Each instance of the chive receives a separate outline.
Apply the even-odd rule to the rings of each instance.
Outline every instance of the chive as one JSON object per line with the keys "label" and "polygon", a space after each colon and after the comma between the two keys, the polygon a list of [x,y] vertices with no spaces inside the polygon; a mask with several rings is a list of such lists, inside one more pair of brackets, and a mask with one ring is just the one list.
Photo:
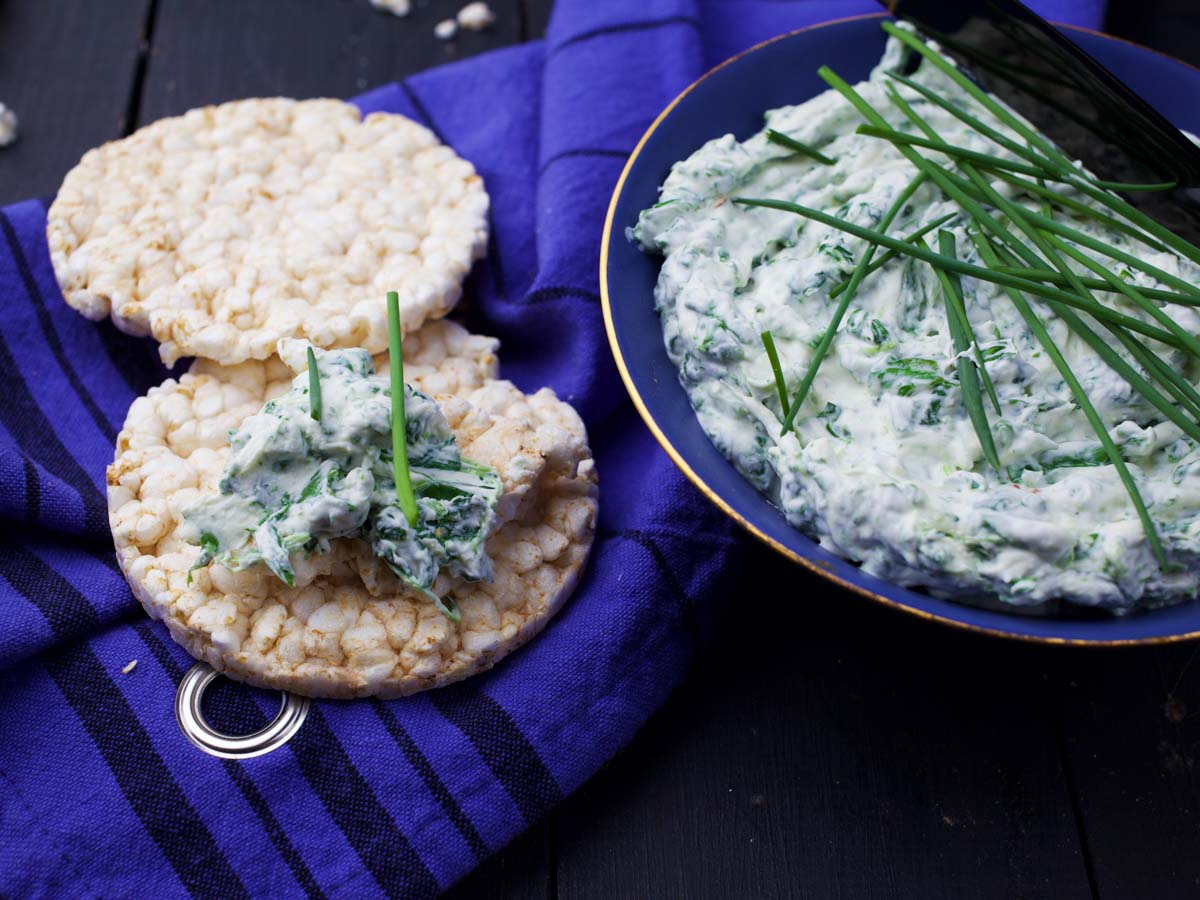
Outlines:
{"label": "chive", "polygon": [[[1067,280],[1060,272],[1048,269],[1034,269],[1019,265],[1010,266],[1000,265],[995,271],[1016,275],[1033,280],[1048,282],[1061,286],[1067,284]],[[1137,288],[1146,296],[1166,302],[1179,305],[1195,306],[1200,305],[1200,297],[1191,297],[1160,289],[1144,287]],[[1116,290],[1107,282],[1100,279],[1080,276],[1080,281],[1090,289],[1112,293]]]}
{"label": "chive", "polygon": [[1080,309],[1092,315],[1137,332],[1176,349],[1184,349],[1173,335],[1141,320],[1089,301],[1076,294],[1013,275],[951,259],[919,245],[910,244],[877,231],[863,227],[807,207],[785,201],[764,199],[734,198],[735,203],[790,212],[822,223],[868,241],[896,250],[902,255],[910,256],[961,275],[1014,288],[1037,295],[1057,308],[1064,304]]}
{"label": "chive", "polygon": [[[782,426],[781,435],[786,434],[792,427],[796,416],[814,380],[818,370],[834,338],[847,309],[867,271],[876,248],[874,241],[869,246],[858,261],[842,297],[814,353],[804,377],[791,402]],[[924,182],[924,175],[917,174],[897,197],[881,221],[880,228],[886,230],[908,201]]]}
{"label": "chive", "polygon": [[[965,335],[968,346],[973,346],[980,376],[998,415],[1003,415],[999,400],[972,326],[967,315],[960,281],[956,274],[934,269],[945,289],[949,288],[951,294],[949,302],[958,317],[961,331]],[[939,248],[942,255],[957,258],[957,250],[954,235],[945,229],[939,232]]]}
{"label": "chive", "polygon": [[892,143],[925,148],[950,156],[984,164],[989,167],[1039,177],[1043,175],[1045,170],[992,155],[949,144],[939,139],[924,138],[891,129],[868,125],[858,126],[857,133],[886,140]]}
{"label": "chive", "polygon": [[774,375],[775,384],[781,405],[782,415],[787,418],[789,408],[788,404],[787,387],[771,332],[768,330],[761,333],[761,338],[765,348],[768,359]]}
{"label": "chive", "polygon": [[[1092,427],[1129,495],[1155,557],[1162,569],[1166,567],[1166,555],[1153,522],[1137,487],[1118,449],[1112,441],[1102,420],[1045,327],[1018,290],[1008,288],[1007,293],[1027,325],[1037,338],[1060,373]],[[989,265],[995,265],[998,261],[988,242],[980,234],[972,233],[971,237],[975,242],[982,258]]]}
{"label": "chive", "polygon": [[309,382],[310,414],[314,420],[320,421],[322,416],[322,400],[320,378],[316,359],[311,344],[306,348]]}
{"label": "chive", "polygon": [[1053,234],[1046,234],[1045,239],[1056,248],[1095,273],[1161,324],[1177,336],[1194,355],[1200,356],[1200,343],[1160,308],[1149,300],[1135,287],[1123,281],[1098,262],[1080,252]]}
{"label": "chive", "polygon": [[[930,232],[954,219],[959,217],[959,213],[951,213],[941,217],[904,237],[903,240],[909,243],[914,243]],[[897,251],[890,250],[872,261],[866,270],[865,275],[870,275],[900,255]],[[830,299],[834,299],[842,293],[849,285],[849,280],[836,285],[829,293]]]}
{"label": "chive", "polygon": [[[1168,252],[1168,248],[1136,228],[1128,224],[1051,189],[1042,184],[1031,183],[1008,172],[994,171],[995,176],[1009,183],[1022,188],[1028,192],[1041,196],[1060,206],[1092,219],[1114,230],[1120,231],[1159,252]],[[1049,215],[1044,209],[1042,214]]]}
{"label": "chive", "polygon": [[426,592],[434,601],[443,615],[452,622],[461,623],[461,612],[456,602],[452,596],[448,595],[440,597],[431,592]]}
{"label": "chive", "polygon": [[1014,140],[975,117],[927,87],[909,78],[888,70],[887,76],[916,92],[969,126],[978,133],[985,136],[1011,152],[1044,169],[1058,173],[1066,171],[1060,164],[1039,154],[1034,150]]}
{"label": "chive", "polygon": [[[1055,147],[991,97],[950,63],[926,45],[918,38],[889,22],[882,22],[885,31],[916,51],[947,75],[998,119],[1068,172],[1077,172],[1076,167]],[[1134,222],[1187,258],[1200,264],[1200,249],[1162,226],[1124,201],[1100,188],[1127,189],[1162,186],[1116,186],[1110,182],[1094,187],[1082,178],[1067,176],[1068,183]]]}
{"label": "chive", "polygon": [[767,139],[771,142],[791,150],[796,153],[803,154],[824,165],[834,165],[836,161],[822,154],[814,148],[778,131],[768,128],[766,132]]}
{"label": "chive", "polygon": [[398,503],[410,525],[415,527],[418,520],[418,511],[412,486],[407,457],[406,425],[403,371],[403,355],[397,292],[391,291],[386,294],[389,332],[390,378],[391,385],[393,470]]}
{"label": "chive", "polygon": [[[974,342],[973,336],[969,336],[964,324],[969,328],[960,294],[950,280],[950,275],[941,269],[935,270],[942,286],[948,326],[957,355],[956,364],[962,398],[986,459],[999,476],[1004,476],[981,397],[979,375],[982,368],[965,356]],[[953,250],[953,236],[943,230],[939,235],[944,253]]]}
{"label": "chive", "polygon": [[[966,183],[937,164],[918,155],[926,170],[933,169],[941,172],[948,182],[954,185],[960,197],[966,198],[972,186],[985,200],[1001,210],[1049,257],[1081,298],[1089,299],[1094,304],[1099,305],[1078,280],[1078,276],[1061,262],[1026,220],[1030,219],[1044,225],[1047,230],[1062,233],[1076,241],[1152,274],[1161,281],[1180,287],[1189,293],[1197,293],[1197,288],[1166,272],[1063,224],[1029,210],[1017,207],[999,195],[968,162],[960,162],[960,166],[971,179],[971,183]],[[1008,239],[1018,254],[1036,268],[1039,262],[1038,257],[1012,237],[1011,233],[972,200],[968,210],[977,221],[998,236]],[[936,133],[893,88],[888,95],[910,120],[932,137],[936,137]],[[1200,344],[1175,325],[1171,330],[1178,337],[1182,334],[1185,348],[1190,350],[1189,341],[1200,350]],[[1086,310],[1095,315],[1095,310]]]}

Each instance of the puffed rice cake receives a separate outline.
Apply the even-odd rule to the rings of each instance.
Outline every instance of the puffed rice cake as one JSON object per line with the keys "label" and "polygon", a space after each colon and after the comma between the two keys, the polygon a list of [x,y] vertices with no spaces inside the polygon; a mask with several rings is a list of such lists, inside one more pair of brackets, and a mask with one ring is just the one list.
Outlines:
{"label": "puffed rice cake", "polygon": [[192,355],[228,365],[271,356],[280,338],[304,338],[321,347],[364,347],[373,353],[387,350],[386,291],[399,292],[402,330],[415,331],[425,320],[444,316],[460,298],[462,280],[486,247],[488,197],[474,168],[422,126],[400,115],[374,113],[362,120],[356,107],[341,101],[264,98],[208,106],[150,124],[130,136],[89,151],[65,179],[48,213],[47,237],[55,273],[67,303],[92,320],[110,316],[121,330],[158,339],[164,363]]}
{"label": "puffed rice cake", "polygon": [[[573,590],[593,541],[597,511],[597,481],[584,427],[576,412],[546,388],[528,397],[508,382],[497,380],[496,341],[469,334],[454,322],[431,322],[405,340],[406,380],[438,400],[465,457],[496,467],[505,487],[498,509],[498,524],[486,546],[495,563],[494,581],[473,583],[441,574],[433,590],[453,596],[461,612],[461,624],[450,622],[429,599],[404,586],[361,540],[335,540],[330,554],[294,557],[296,586],[289,588],[260,565],[236,574],[216,564],[188,573],[200,550],[178,538],[183,510],[216,485],[230,455],[228,433],[289,386],[294,373],[278,357],[226,367],[200,359],[178,380],[169,380],[134,402],[118,439],[115,460],[108,470],[108,505],[119,562],[137,597],[151,616],[164,620],[175,640],[220,671],[255,685],[320,697],[401,696],[452,682],[488,668],[538,633]],[[299,344],[284,342],[290,357]],[[385,371],[385,353],[375,361]],[[288,360],[300,371],[302,359]]]}

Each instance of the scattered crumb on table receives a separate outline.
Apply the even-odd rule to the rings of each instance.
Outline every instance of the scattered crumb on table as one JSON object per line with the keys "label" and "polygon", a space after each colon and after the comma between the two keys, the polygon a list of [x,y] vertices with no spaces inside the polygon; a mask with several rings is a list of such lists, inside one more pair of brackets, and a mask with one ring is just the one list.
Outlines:
{"label": "scattered crumb on table", "polygon": [[133,659],[125,665],[122,669],[122,674],[128,674],[132,672],[138,663],[138,659]]}

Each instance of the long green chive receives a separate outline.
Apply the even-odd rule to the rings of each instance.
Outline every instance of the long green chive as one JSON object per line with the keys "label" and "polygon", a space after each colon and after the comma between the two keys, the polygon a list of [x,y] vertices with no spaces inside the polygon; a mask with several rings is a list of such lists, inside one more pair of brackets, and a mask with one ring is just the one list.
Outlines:
{"label": "long green chive", "polygon": [[1098,275],[1114,289],[1122,294],[1177,336],[1194,355],[1200,356],[1200,343],[1157,305],[1151,302],[1136,287],[1123,281],[1098,262],[1080,252],[1055,235],[1044,232],[1045,239],[1058,250]]}
{"label": "long green chive", "polygon": [[[781,436],[791,428],[821,364],[835,336],[847,309],[854,296],[861,281],[865,278],[873,255],[876,250],[875,242],[870,242],[858,262],[826,330],[814,351],[813,357],[799,387],[794,395],[782,426]],[[885,231],[904,206],[925,180],[923,175],[917,174],[897,197],[881,221],[880,228]]]}
{"label": "long green chive", "polygon": [[961,393],[967,413],[975,431],[985,458],[1000,477],[1004,476],[981,397],[980,384],[980,372],[984,370],[966,356],[974,342],[962,325],[966,319],[965,310],[960,308],[962,301],[961,296],[951,283],[949,275],[942,270],[935,270],[942,287],[948,326],[956,352],[956,365]]}
{"label": "long green chive", "polygon": [[[1021,265],[999,265],[996,271],[1015,275],[1037,281],[1047,282],[1061,286],[1067,284],[1067,280],[1060,272],[1049,269],[1034,269]],[[1154,288],[1138,287],[1145,296],[1178,305],[1195,306],[1200,305],[1200,297],[1182,295],[1175,292]],[[1111,293],[1118,292],[1107,282],[1098,278],[1080,276],[1080,281],[1090,289]]]}
{"label": "long green chive", "polygon": [[[944,291],[949,290],[948,311],[952,308],[959,321],[959,329],[964,336],[968,346],[973,348],[979,375],[998,415],[1003,415],[996,390],[986,366],[983,355],[966,310],[961,284],[956,274],[935,269]],[[956,242],[953,233],[942,229],[939,233],[939,250],[943,255],[957,258]]]}
{"label": "long green chive", "polygon": [[322,417],[322,399],[320,378],[316,358],[311,345],[306,348],[309,384],[310,414],[314,420],[320,421]]}
{"label": "long green chive", "polygon": [[391,385],[393,470],[398,503],[410,526],[416,526],[418,519],[418,512],[409,469],[407,454],[405,403],[403,372],[403,355],[397,292],[387,292],[387,306],[389,330],[390,379]]}
{"label": "long green chive", "polygon": [[[1075,375],[1046,329],[1019,291],[1009,288],[1007,293],[1027,325],[1040,342],[1072,393],[1096,434],[1110,461],[1114,466],[1133,503],[1153,552],[1161,568],[1166,568],[1166,555],[1148,510],[1118,448],[1113,443],[1104,424]],[[972,237],[985,263],[994,265],[999,262],[983,235],[972,233]]]}
{"label": "long green chive", "polygon": [[[903,240],[909,243],[915,243],[932,231],[959,217],[959,213],[951,213],[937,219],[917,230],[905,236]],[[890,250],[877,258],[873,259],[866,270],[865,275],[870,275],[901,254]],[[830,299],[836,299],[849,285],[849,279],[835,286],[830,292]]]}
{"label": "long green chive", "polygon": [[761,333],[761,337],[772,371],[781,406],[782,415],[786,418],[788,414],[788,402],[787,387],[771,331],[767,330]]}
{"label": "long green chive", "polygon": [[[1089,218],[1109,228],[1126,234],[1158,252],[1168,252],[1168,248],[1137,228],[1050,188],[1041,183],[1030,182],[1006,171],[988,170],[990,174],[1024,190],[1028,193],[1041,197],[1053,204],[1075,212],[1081,216]],[[1043,215],[1050,214],[1043,208]]]}
{"label": "long green chive", "polygon": [[1043,175],[1045,170],[1033,166],[965,148],[929,138],[925,138],[892,129],[868,125],[858,126],[857,133],[886,140],[892,143],[920,147],[938,152],[951,157],[959,158],[982,164],[990,168],[1005,170],[1037,177]]}
{"label": "long green chive", "polygon": [[[947,75],[994,116],[1068,172],[1078,172],[1077,168],[1058,149],[992,98],[951,64],[914,35],[887,21],[881,24],[885,31],[919,53]],[[1105,190],[1105,184],[1095,188],[1084,177],[1070,177],[1068,183],[1139,225],[1160,240],[1191,260],[1200,263],[1200,249],[1167,229],[1124,201]],[[1124,189],[1108,183],[1109,189]]]}
{"label": "long green chive", "polygon": [[969,126],[976,132],[1041,168],[1057,173],[1062,173],[1070,170],[1059,163],[1038,153],[1033,149],[1016,141],[954,104],[931,89],[907,77],[892,71],[886,71],[887,76],[912,90]]}
{"label": "long green chive", "polygon": [[910,244],[877,231],[860,226],[813,209],[785,201],[766,199],[734,198],[734,203],[786,211],[809,218],[868,241],[961,275],[1010,287],[1037,295],[1057,308],[1065,304],[1082,310],[1097,318],[1104,319],[1178,349],[1185,349],[1172,334],[1131,316],[1092,302],[1074,293],[992,269],[961,262],[934,252],[918,244]]}
{"label": "long green chive", "polygon": [[767,139],[773,143],[809,157],[818,162],[825,165],[834,165],[836,161],[821,153],[814,148],[778,131],[767,128],[766,133]]}

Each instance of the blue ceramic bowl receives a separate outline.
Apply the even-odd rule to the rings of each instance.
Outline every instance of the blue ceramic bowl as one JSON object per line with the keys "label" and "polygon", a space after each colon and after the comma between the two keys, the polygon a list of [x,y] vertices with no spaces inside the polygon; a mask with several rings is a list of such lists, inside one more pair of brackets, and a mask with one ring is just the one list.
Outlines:
{"label": "blue ceramic bowl", "polygon": [[[963,606],[886,582],[837,557],[798,531],[715,450],[700,428],[665,350],[652,298],[660,261],[640,253],[624,237],[625,228],[636,222],[639,211],[655,203],[659,187],[674,162],[685,157],[709,139],[731,132],[741,140],[760,130],[763,110],[804,101],[826,89],[815,73],[819,63],[828,64],[851,83],[865,78],[882,53],[884,42],[879,16],[864,16],[792,32],[755,47],[717,67],[688,88],[652,124],[632,154],[617,185],[606,220],[601,257],[601,291],[610,344],[629,393],[656,438],[689,479],[728,515],[780,553],[849,589],[924,618],[979,632],[1046,643],[1120,644],[1165,642],[1200,637],[1200,600],[1121,618],[1032,618]],[[1142,47],[1084,30],[1066,29],[1067,35],[1180,127],[1200,133],[1200,70]]]}

